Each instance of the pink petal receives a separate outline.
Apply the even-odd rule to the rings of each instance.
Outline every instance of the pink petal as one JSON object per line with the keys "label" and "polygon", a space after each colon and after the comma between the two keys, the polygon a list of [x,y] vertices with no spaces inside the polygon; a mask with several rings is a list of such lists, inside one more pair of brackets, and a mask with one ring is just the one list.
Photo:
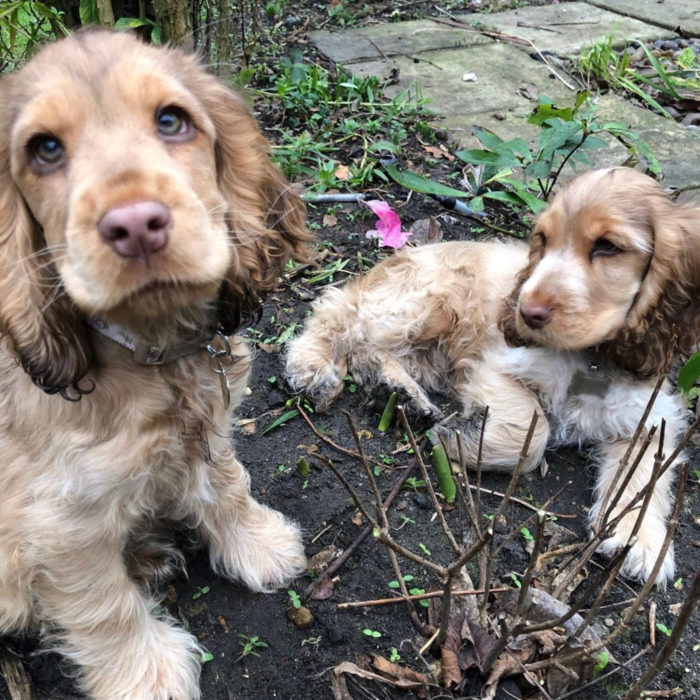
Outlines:
{"label": "pink petal", "polygon": [[362,203],[368,206],[376,215],[380,217],[388,212],[392,212],[391,208],[389,207],[388,203],[381,200],[369,200],[367,201],[363,200]]}

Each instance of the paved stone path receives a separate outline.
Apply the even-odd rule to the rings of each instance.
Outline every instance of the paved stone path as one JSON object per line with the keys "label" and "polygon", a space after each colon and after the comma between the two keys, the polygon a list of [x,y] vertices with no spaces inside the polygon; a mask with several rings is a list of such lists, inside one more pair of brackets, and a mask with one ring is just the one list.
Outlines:
{"label": "paved stone path", "polygon": [[[592,0],[524,8],[491,14],[453,15],[469,26],[459,27],[446,18],[377,24],[336,33],[316,31],[310,37],[321,52],[356,76],[398,77],[385,91],[391,97],[407,87],[419,85],[443,125],[449,129],[452,138],[465,147],[477,146],[471,131],[474,124],[486,127],[504,137],[534,139],[536,130],[525,122],[539,95],[548,95],[556,104],[571,105],[576,86],[557,65],[557,57],[577,54],[583,46],[614,34],[614,43],[621,47],[628,39],[646,41],[684,36],[700,37],[700,0]],[[665,186],[682,187],[700,184],[700,128],[681,125],[630,103],[620,96],[610,94],[600,97],[598,113],[602,119],[619,121],[634,129],[653,149],[662,165]],[[591,156],[597,167],[623,163],[628,154],[616,140],[610,140],[610,148],[592,152]],[[513,37],[514,41],[499,41],[479,32],[476,27]],[[549,67],[539,57],[545,53]],[[564,79],[558,80],[552,69]],[[471,73],[477,79],[467,80]]]}

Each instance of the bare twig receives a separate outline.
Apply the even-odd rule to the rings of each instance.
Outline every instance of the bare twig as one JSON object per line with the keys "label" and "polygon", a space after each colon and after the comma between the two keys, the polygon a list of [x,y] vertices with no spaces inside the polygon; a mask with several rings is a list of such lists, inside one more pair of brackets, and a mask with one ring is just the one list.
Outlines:
{"label": "bare twig", "polygon": [[537,528],[529,563],[522,580],[516,608],[518,617],[522,614],[522,610],[526,595],[529,588],[532,577],[537,565],[538,558],[542,545],[544,532],[545,516],[544,512],[540,511],[537,515]]}
{"label": "bare twig", "polygon": [[663,667],[678,644],[687,625],[700,600],[700,572],[696,572],[692,587],[682,606],[670,636],[649,667],[628,692],[623,700],[632,700],[638,696],[644,687],[650,683]]}
{"label": "bare twig", "polygon": [[[369,607],[401,603],[405,598],[394,597],[392,598],[376,599],[372,600],[351,602],[339,603],[337,607],[340,610],[363,607]],[[427,599],[437,598],[443,596],[443,591],[433,591],[421,594],[409,595],[407,596],[409,600],[417,601]],[[451,592],[452,596],[464,596],[479,595],[485,592],[481,589],[474,589],[470,590],[456,590]],[[503,593],[513,589],[510,587],[500,587],[491,589],[491,593]]]}

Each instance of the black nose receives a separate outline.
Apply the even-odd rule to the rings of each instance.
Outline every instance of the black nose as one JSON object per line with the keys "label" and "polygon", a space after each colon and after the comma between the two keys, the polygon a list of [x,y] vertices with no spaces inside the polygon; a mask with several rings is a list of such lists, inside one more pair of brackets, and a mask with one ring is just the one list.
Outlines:
{"label": "black nose", "polygon": [[134,203],[110,209],[102,217],[98,223],[98,231],[102,239],[119,255],[126,258],[141,257],[148,259],[151,255],[164,248],[168,244],[171,219],[170,209],[159,201],[140,201]]}
{"label": "black nose", "polygon": [[540,329],[547,325],[551,320],[553,315],[553,308],[549,306],[538,304],[525,304],[521,303],[520,308],[520,314],[525,324],[532,329]]}

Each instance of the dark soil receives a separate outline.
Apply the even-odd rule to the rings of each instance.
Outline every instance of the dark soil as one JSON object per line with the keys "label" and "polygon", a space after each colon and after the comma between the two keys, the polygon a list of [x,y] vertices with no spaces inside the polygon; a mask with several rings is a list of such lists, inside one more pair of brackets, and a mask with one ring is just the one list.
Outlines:
{"label": "dark soil", "polygon": [[[255,594],[212,573],[206,556],[193,548],[187,556],[187,573],[174,581],[165,601],[170,613],[199,638],[214,658],[203,666],[201,684],[205,700],[240,698],[299,700],[331,697],[330,669],[347,660],[361,664],[371,653],[379,653],[388,658],[396,647],[402,663],[422,672],[427,670],[415,652],[426,641],[418,635],[402,605],[338,611],[339,602],[390,597],[389,582],[395,578],[384,549],[369,536],[339,572],[331,598],[307,602],[315,620],[306,630],[295,627],[285,615],[290,603],[289,593]],[[303,283],[303,275],[297,275],[267,299],[261,320],[247,334],[257,347],[249,395],[240,410],[235,440],[240,458],[250,471],[255,496],[301,524],[309,557],[330,546],[343,550],[351,544],[366,523],[356,524],[356,509],[336,476],[311,457],[308,476],[299,475],[297,461],[314,449],[332,459],[369,504],[371,495],[360,463],[318,439],[300,416],[261,436],[261,432],[288,409],[285,404],[290,395],[283,381],[283,355],[276,341],[293,323],[303,323],[312,297],[323,287]],[[371,397],[349,382],[345,392],[329,413],[309,416],[321,433],[347,448],[354,448],[343,410],[354,416],[370,459],[384,464],[377,480],[384,496],[414,459],[401,448],[401,434],[392,429],[381,435],[377,428],[385,397]],[[550,470],[544,479],[536,472],[520,479],[515,495],[534,505],[541,504],[567,482],[572,482],[549,510],[576,517],[556,521],[581,537],[595,475],[586,455],[569,449],[546,455]],[[317,231],[324,266],[338,257],[352,259],[344,270],[357,273],[359,253],[370,260],[383,255],[363,234],[374,225],[374,217],[356,204],[309,207],[309,220]],[[670,606],[683,602],[692,579],[700,567],[700,486],[692,469],[675,543],[678,586],[651,593],[657,605],[657,621],[671,629],[675,619]],[[448,564],[451,553],[424,492],[406,487],[395,501],[389,516],[396,540],[417,551],[425,545],[432,560]],[[55,700],[80,697],[69,678],[70,669],[54,655],[40,652],[35,639],[4,639],[5,650],[21,655],[38,699]],[[696,613],[672,659],[652,687],[663,689],[682,688],[683,697],[700,697],[696,679],[700,676],[700,619]],[[406,204],[393,203],[405,226],[430,216],[439,217],[446,241],[492,235],[470,220],[452,218],[434,202],[413,195]],[[577,695],[581,698],[619,698],[649,665],[655,650],[608,679]],[[619,663],[631,658],[649,643],[648,604],[611,651]],[[498,585],[513,583],[510,574],[523,575],[528,559],[523,538],[516,538],[505,548],[493,568]],[[348,677],[348,689],[354,698],[417,697],[382,684]],[[434,686],[429,697],[478,697],[483,679],[471,669],[462,690],[455,695]],[[403,571],[414,576],[413,586],[428,590],[439,587],[432,574],[411,563],[402,562]],[[459,505],[447,514],[455,534],[469,536],[468,520]],[[510,682],[497,698],[538,696],[528,684]],[[639,586],[621,581],[612,588],[609,603],[631,599]],[[513,503],[506,510],[507,531],[532,513]],[[256,636],[268,645],[242,658],[242,635]],[[505,491],[507,477],[484,473],[484,488]],[[298,2],[290,5],[314,18],[320,16],[315,4]],[[483,513],[494,513],[500,499],[483,496]],[[689,452],[695,466],[700,464],[700,441],[697,435]],[[603,613],[600,620],[618,624],[620,608]],[[312,578],[302,577],[290,587],[301,595]],[[371,3],[375,16],[395,3]],[[525,232],[525,225],[511,217],[507,227]],[[324,216],[332,209],[338,223],[324,226]],[[414,14],[433,8],[428,2],[412,7]],[[0,699],[10,697],[0,677]],[[657,630],[657,651],[666,637]],[[418,608],[424,617],[434,612],[429,608]],[[366,636],[364,629],[379,632],[379,637]],[[431,664],[437,660],[428,654],[424,661]],[[332,283],[343,282],[341,273]]]}

